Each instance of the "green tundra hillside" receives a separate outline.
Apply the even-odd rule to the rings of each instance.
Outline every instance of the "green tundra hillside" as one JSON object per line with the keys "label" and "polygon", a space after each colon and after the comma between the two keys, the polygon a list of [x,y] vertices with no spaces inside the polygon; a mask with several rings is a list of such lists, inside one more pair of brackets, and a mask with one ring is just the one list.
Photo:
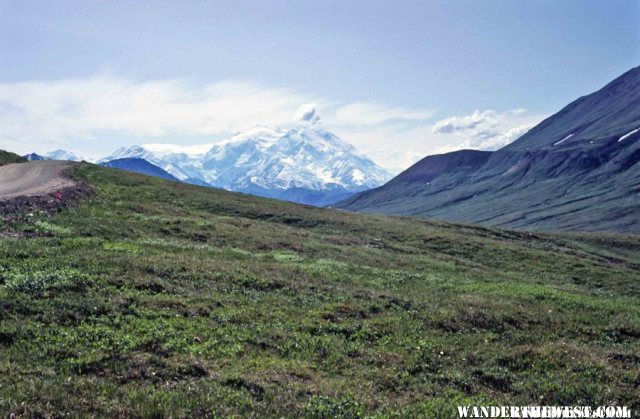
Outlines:
{"label": "green tundra hillside", "polygon": [[50,217],[30,208],[18,214],[5,213],[0,224],[0,414],[21,416],[178,417],[222,416],[287,417],[453,417],[459,404],[522,405],[625,405],[640,410],[640,237],[616,235],[549,235],[326,210],[187,185],[82,163],[72,169],[71,175],[90,184],[96,192],[76,206]]}
{"label": "green tundra hillside", "polygon": [[16,163],[25,162],[26,160],[22,157],[14,153],[13,153],[3,150],[0,149],[0,166],[12,163]]}

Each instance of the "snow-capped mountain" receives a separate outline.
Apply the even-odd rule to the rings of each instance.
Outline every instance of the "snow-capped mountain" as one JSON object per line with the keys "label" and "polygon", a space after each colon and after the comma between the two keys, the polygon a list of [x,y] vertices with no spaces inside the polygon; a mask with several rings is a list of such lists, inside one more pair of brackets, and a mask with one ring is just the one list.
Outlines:
{"label": "snow-capped mountain", "polygon": [[28,161],[39,161],[46,160],[46,158],[36,153],[31,153],[21,156],[24,158]]}
{"label": "snow-capped mountain", "polygon": [[161,168],[173,176],[183,181],[192,178],[198,179],[202,177],[202,157],[205,153],[197,154],[187,154],[183,148],[179,146],[160,145],[163,147],[158,147],[154,144],[147,144],[149,145],[124,147],[117,150],[112,154],[98,161],[99,164],[115,160],[126,158],[134,158],[143,159]]}
{"label": "snow-capped mountain", "polygon": [[260,126],[233,136],[210,147],[206,153],[204,146],[190,147],[151,144],[120,149],[100,162],[124,158],[142,158],[160,167],[180,180],[192,183],[203,183],[225,189],[319,205],[331,202],[336,198],[344,197],[356,192],[379,186],[391,178],[390,174],[360,153],[352,146],[330,132],[310,124],[305,124],[289,130]]}
{"label": "snow-capped mountain", "polygon": [[22,156],[29,161],[48,160],[56,160],[77,161],[88,160],[82,157],[78,156],[72,152],[60,149],[58,149],[42,155],[35,153],[30,153]]}
{"label": "snow-capped mountain", "polygon": [[80,161],[84,159],[71,152],[64,150],[58,149],[45,154],[44,158],[51,160],[59,160],[76,161]]}
{"label": "snow-capped mountain", "polygon": [[276,142],[283,135],[283,131],[265,126],[257,126],[246,132],[239,133],[228,139],[214,145],[203,157],[203,179],[213,185],[231,190],[248,186],[240,182],[241,177],[251,171],[265,159],[267,149]]}
{"label": "snow-capped mountain", "polygon": [[303,188],[320,191],[342,188],[348,191],[356,191],[378,186],[389,179],[389,174],[366,157],[358,153],[354,147],[325,130],[311,127],[301,127],[289,130],[280,130],[267,127],[257,127],[250,131],[238,134],[222,143],[217,144],[204,156],[203,165],[205,180],[210,184],[232,190],[249,189],[253,186],[268,189],[280,189]]}

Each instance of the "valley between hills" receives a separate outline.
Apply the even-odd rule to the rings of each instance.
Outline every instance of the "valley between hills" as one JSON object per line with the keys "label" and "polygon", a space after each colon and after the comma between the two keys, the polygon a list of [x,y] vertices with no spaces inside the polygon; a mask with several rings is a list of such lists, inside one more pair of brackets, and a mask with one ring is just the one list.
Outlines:
{"label": "valley between hills", "polygon": [[[29,198],[3,215],[0,232],[0,411],[27,417],[92,416],[129,417],[242,416],[273,417],[456,417],[455,405],[621,405],[640,410],[638,394],[640,338],[640,237],[607,233],[538,233],[324,209],[185,184],[85,163],[73,163],[64,175],[91,188],[56,207],[56,195],[40,197],[54,206],[44,208]],[[21,158],[5,152],[0,161],[11,164]]]}

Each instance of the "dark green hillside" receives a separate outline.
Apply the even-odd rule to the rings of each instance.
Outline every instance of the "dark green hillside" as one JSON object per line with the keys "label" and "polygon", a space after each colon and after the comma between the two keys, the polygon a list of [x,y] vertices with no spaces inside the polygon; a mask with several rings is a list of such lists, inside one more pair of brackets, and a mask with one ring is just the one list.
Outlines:
{"label": "dark green hillside", "polygon": [[25,162],[26,160],[22,157],[14,153],[9,152],[4,150],[0,150],[0,166],[3,165],[12,163],[16,163]]}
{"label": "dark green hillside", "polygon": [[599,142],[605,142],[609,140],[617,140],[622,136],[639,127],[640,117],[640,66],[628,71],[599,90],[576,100],[532,129],[517,140],[503,149],[508,151],[558,147],[561,143],[566,148],[587,147],[597,148]]}
{"label": "dark green hillside", "polygon": [[640,67],[636,67],[592,94],[580,98],[542,122],[511,144],[493,153],[468,150],[426,157],[381,187],[360,193],[333,206],[354,211],[414,216],[533,231],[611,231],[640,234]]}
{"label": "dark green hillside", "polygon": [[52,218],[28,214],[0,226],[0,413],[22,416],[177,417],[223,416],[286,417],[390,417],[445,417],[453,415],[457,404],[526,405],[626,405],[639,410],[640,357],[640,238],[620,235],[546,235],[325,210],[161,180],[80,163],[72,173],[95,187],[96,196]]}

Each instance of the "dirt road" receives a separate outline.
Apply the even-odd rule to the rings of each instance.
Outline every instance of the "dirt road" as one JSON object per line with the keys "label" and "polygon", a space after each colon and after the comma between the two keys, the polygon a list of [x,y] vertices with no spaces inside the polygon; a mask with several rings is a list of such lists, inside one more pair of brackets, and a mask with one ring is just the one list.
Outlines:
{"label": "dirt road", "polygon": [[63,174],[73,163],[62,161],[35,161],[33,162],[11,164],[0,167],[0,201],[11,199],[17,197],[37,196],[55,192],[75,185],[76,183]]}

